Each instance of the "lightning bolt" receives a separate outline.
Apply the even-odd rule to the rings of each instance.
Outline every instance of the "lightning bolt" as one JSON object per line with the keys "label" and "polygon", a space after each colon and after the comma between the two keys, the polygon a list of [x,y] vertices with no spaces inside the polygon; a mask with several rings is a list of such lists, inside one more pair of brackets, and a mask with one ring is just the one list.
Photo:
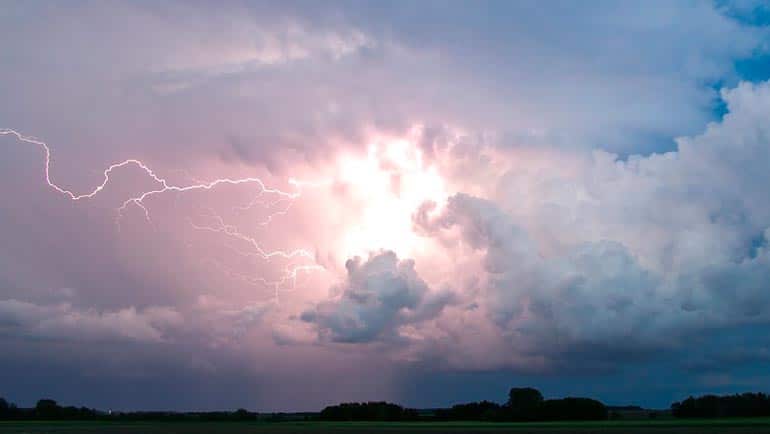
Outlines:
{"label": "lightning bolt", "polygon": [[313,258],[312,253],[304,249],[299,249],[291,251],[264,251],[256,239],[240,232],[237,227],[225,223],[224,219],[220,216],[210,211],[214,214],[210,216],[216,220],[216,226],[204,226],[195,224],[192,220],[188,220],[191,226],[197,230],[213,232],[227,235],[245,242],[253,248],[255,252],[250,256],[257,256],[263,259],[270,259],[274,257],[281,257],[285,259],[291,259],[299,257]]}
{"label": "lightning bolt", "polygon": [[279,216],[286,215],[294,202],[285,198],[281,198],[271,201],[267,201],[261,199],[265,192],[260,191],[248,204],[233,207],[233,211],[242,212],[248,211],[254,208],[258,205],[263,207],[263,209],[269,210],[283,203],[287,204],[285,208],[271,213],[262,221],[258,223],[261,226],[267,226],[275,217]]}
{"label": "lightning bolt", "polygon": [[[98,195],[109,183],[112,175],[116,170],[133,165],[141,170],[158,186],[125,199],[118,209],[117,223],[131,205],[141,208],[147,221],[151,222],[150,211],[145,202],[149,199],[170,192],[180,193],[211,190],[224,185],[256,185],[260,191],[249,204],[234,208],[244,212],[258,205],[271,210],[279,204],[286,203],[285,207],[270,213],[259,225],[266,226],[276,218],[287,214],[296,199],[300,197],[303,186],[319,186],[328,185],[327,181],[316,182],[302,181],[290,177],[289,184],[295,187],[296,192],[288,192],[266,186],[262,180],[256,177],[234,178],[220,178],[209,181],[203,181],[192,178],[195,183],[184,185],[175,185],[159,175],[146,163],[137,159],[127,159],[110,165],[102,171],[102,182],[88,192],[77,193],[56,183],[52,180],[50,171],[52,155],[51,149],[47,143],[33,136],[28,136],[10,128],[1,128],[0,136],[12,135],[19,141],[41,147],[44,152],[44,178],[50,188],[74,201],[90,199]],[[288,260],[303,259],[314,261],[314,256],[310,251],[303,249],[289,250],[265,250],[255,238],[241,232],[236,226],[227,224],[223,218],[211,210],[214,225],[199,225],[188,219],[191,226],[196,230],[217,233],[244,242],[251,248],[251,252],[236,252],[243,255],[256,257],[266,260],[281,258]],[[254,284],[258,283],[275,289],[277,298],[279,289],[288,285],[292,288],[296,287],[298,274],[324,269],[316,263],[287,266],[278,280],[269,280],[259,277],[243,275],[227,269],[220,263],[213,261],[226,274]],[[274,195],[277,199],[267,202],[260,200],[266,195]]]}

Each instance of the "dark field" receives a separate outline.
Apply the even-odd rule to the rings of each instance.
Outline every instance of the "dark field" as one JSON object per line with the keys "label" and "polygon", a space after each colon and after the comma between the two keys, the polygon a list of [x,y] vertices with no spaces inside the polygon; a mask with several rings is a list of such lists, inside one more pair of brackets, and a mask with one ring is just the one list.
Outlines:
{"label": "dark field", "polygon": [[228,422],[57,422],[36,421],[20,422],[0,422],[0,433],[19,434],[67,433],[142,434],[253,434],[354,433],[388,433],[392,434],[425,433],[474,433],[557,434],[580,433],[584,434],[603,433],[648,433],[663,434],[728,433],[755,434],[770,433],[770,419],[726,419],[720,420],[615,421],[598,422],[530,423],[469,423],[457,422],[435,423],[399,423],[363,422],[338,423],[316,422],[278,423]]}

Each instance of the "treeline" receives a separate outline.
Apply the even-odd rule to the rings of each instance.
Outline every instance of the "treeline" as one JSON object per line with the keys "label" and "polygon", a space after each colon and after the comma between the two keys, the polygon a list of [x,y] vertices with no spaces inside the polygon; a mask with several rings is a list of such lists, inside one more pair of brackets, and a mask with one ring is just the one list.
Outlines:
{"label": "treeline", "polygon": [[33,408],[21,408],[0,397],[0,420],[105,420],[128,421],[230,421],[261,420],[265,421],[296,420],[298,415],[270,414],[263,415],[241,409],[235,411],[189,412],[140,411],[134,412],[105,412],[86,407],[60,406],[56,401],[49,399],[40,399]]}
{"label": "treeline", "polygon": [[76,407],[72,406],[64,407],[58,405],[55,400],[45,399],[39,400],[34,408],[21,408],[11,403],[0,397],[0,420],[17,419],[54,419],[58,420],[71,419],[83,420],[96,418],[100,415],[96,410],[84,407]]}
{"label": "treeline", "polygon": [[[608,407],[595,399],[570,397],[557,399],[545,399],[536,388],[511,388],[506,402],[502,404],[486,401],[458,404],[446,409],[416,410],[385,402],[345,403],[324,408],[320,413],[256,413],[245,410],[208,412],[157,412],[153,411],[125,412],[105,412],[85,407],[61,406],[54,400],[41,398],[33,408],[21,408],[0,397],[0,420],[99,420],[152,421],[262,421],[273,422],[307,420],[346,421],[549,421],[572,420],[603,420],[608,418]],[[770,417],[770,395],[762,393],[746,393],[724,396],[710,395],[691,397],[671,405],[671,416],[678,418],[763,417]],[[643,410],[638,407],[612,407],[612,411],[625,410]]]}
{"label": "treeline", "polygon": [[744,393],[740,394],[722,396],[712,395],[707,395],[696,398],[692,396],[680,402],[676,402],[671,405],[672,416],[679,418],[708,418],[731,417],[765,417],[770,416],[770,396],[763,393]]}
{"label": "treeline", "polygon": [[243,421],[256,420],[259,415],[244,409],[240,409],[235,411],[187,412],[144,411],[132,412],[114,412],[107,415],[110,420],[127,421],[228,421]]}
{"label": "treeline", "polygon": [[319,420],[332,421],[411,421],[420,420],[417,411],[412,409],[407,409],[395,404],[384,402],[367,402],[365,403],[344,403],[332,406],[328,406],[321,411],[319,415]]}
{"label": "treeline", "polygon": [[545,400],[538,390],[531,388],[512,388],[508,400],[504,405],[488,401],[459,404],[447,409],[439,409],[428,415],[418,413],[417,410],[407,409],[397,405],[383,402],[349,403],[326,407],[319,415],[320,420],[345,421],[354,421],[359,420],[382,421],[438,420],[451,421],[541,421],[564,420],[602,420],[608,417],[607,409],[601,402],[586,398],[566,398]]}
{"label": "treeline", "polygon": [[570,420],[603,420],[608,418],[608,411],[604,404],[594,399],[569,397],[557,399],[545,399],[539,390],[531,388],[512,388],[509,393],[509,400],[503,405],[488,401],[484,401],[457,405],[447,409],[436,411],[436,418],[440,420],[504,421],[547,421]]}

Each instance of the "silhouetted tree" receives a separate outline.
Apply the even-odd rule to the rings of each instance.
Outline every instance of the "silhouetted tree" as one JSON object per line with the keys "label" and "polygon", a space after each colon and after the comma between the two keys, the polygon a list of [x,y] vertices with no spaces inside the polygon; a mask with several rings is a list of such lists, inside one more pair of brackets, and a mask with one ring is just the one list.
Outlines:
{"label": "silhouetted tree", "polygon": [[599,401],[587,398],[569,398],[545,400],[540,392],[533,388],[514,388],[510,390],[508,402],[502,406],[492,402],[486,401],[454,405],[449,409],[444,409],[436,411],[436,418],[444,420],[459,420],[496,421],[503,420],[524,421],[547,420],[603,420],[608,418],[608,409]]}
{"label": "silhouetted tree", "polygon": [[368,402],[366,403],[344,403],[334,406],[329,406],[323,409],[318,417],[322,420],[347,421],[365,420],[374,421],[392,421],[417,420],[417,414],[415,410],[407,409],[397,405],[385,402]]}
{"label": "silhouetted tree", "polygon": [[482,401],[471,403],[454,405],[449,409],[442,409],[438,411],[436,415],[438,419],[447,420],[463,420],[488,421],[499,420],[503,418],[502,405],[488,401]]}
{"label": "silhouetted tree", "polygon": [[50,419],[59,418],[61,415],[61,409],[58,405],[56,401],[51,399],[42,399],[37,402],[34,411],[35,417],[46,419]]}
{"label": "silhouetted tree", "polygon": [[250,412],[242,408],[240,408],[233,413],[234,418],[238,420],[247,420],[254,419],[256,418],[256,414]]}
{"label": "silhouetted tree", "polygon": [[8,419],[10,416],[10,405],[4,398],[0,397],[0,419]]}
{"label": "silhouetted tree", "polygon": [[763,417],[770,416],[770,397],[763,393],[745,393],[725,396],[707,395],[696,398],[691,396],[680,402],[676,402],[671,405],[672,415],[679,418],[705,418],[728,417]]}
{"label": "silhouetted tree", "polygon": [[608,411],[604,404],[594,399],[567,397],[568,398],[547,400],[543,401],[540,407],[539,419],[544,420],[603,420],[608,418]]}
{"label": "silhouetted tree", "polygon": [[506,405],[509,418],[516,420],[534,420],[538,418],[538,412],[544,400],[543,396],[539,390],[529,387],[524,388],[512,388],[509,392],[509,398]]}
{"label": "silhouetted tree", "polygon": [[14,404],[7,401],[3,398],[0,398],[0,420],[17,419],[28,416],[24,411],[20,409]]}

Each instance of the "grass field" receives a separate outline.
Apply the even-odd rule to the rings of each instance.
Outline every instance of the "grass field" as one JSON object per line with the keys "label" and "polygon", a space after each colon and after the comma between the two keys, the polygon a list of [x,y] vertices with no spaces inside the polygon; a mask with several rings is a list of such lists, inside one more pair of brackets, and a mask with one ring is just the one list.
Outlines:
{"label": "grass field", "polygon": [[770,434],[770,419],[755,419],[690,420],[578,422],[534,423],[427,422],[409,423],[352,422],[348,423],[306,422],[261,423],[243,422],[63,422],[50,421],[0,422],[0,433],[19,434],[67,433],[142,434],[253,434],[354,433],[388,433],[393,434],[426,433],[506,433],[524,434],[528,433],[557,434],[578,433],[582,434],[599,433],[653,433],[657,434],[680,433],[713,433]]}

